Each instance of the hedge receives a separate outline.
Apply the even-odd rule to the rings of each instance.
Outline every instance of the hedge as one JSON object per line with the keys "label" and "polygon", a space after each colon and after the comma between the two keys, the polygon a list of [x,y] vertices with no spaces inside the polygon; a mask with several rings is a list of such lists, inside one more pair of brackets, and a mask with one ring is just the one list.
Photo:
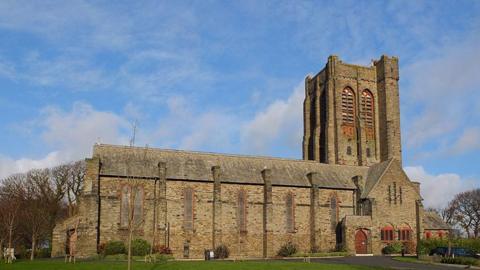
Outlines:
{"label": "hedge", "polygon": [[[432,249],[436,248],[437,247],[448,247],[448,239],[429,239],[427,240],[425,239],[420,241],[419,246],[420,250],[420,254],[424,254],[428,255]],[[452,239],[451,243],[453,248],[454,247],[458,247],[467,248],[472,250],[476,253],[480,253],[480,239],[472,239],[458,238],[456,239]]]}

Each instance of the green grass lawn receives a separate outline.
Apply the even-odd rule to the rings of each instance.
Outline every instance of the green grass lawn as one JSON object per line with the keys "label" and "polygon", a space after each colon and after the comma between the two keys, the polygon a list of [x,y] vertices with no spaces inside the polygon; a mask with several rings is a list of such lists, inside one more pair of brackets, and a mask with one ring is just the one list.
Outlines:
{"label": "green grass lawn", "polygon": [[[178,262],[173,261],[154,264],[136,262],[133,266],[133,270],[212,270],[241,270],[245,269],[252,270],[326,270],[355,270],[378,269],[361,266],[324,264],[317,263],[287,262],[278,261],[272,262],[248,261],[237,262],[223,261],[216,261],[210,262],[200,261]],[[19,261],[10,265],[0,264],[0,269],[11,270],[89,270],[115,270],[126,269],[126,262],[96,261],[85,261],[74,264],[66,264],[62,261],[58,260],[39,260],[34,262],[26,261]]]}
{"label": "green grass lawn", "polygon": [[429,264],[430,262],[428,261],[420,260],[415,257],[394,257],[393,259],[398,261],[409,262],[416,263],[420,263]]}

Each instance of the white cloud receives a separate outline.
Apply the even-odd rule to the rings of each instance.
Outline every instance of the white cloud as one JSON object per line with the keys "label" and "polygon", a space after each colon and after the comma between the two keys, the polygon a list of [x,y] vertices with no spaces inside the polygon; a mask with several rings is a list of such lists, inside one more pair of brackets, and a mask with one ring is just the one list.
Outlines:
{"label": "white cloud", "polygon": [[8,175],[14,173],[24,172],[34,168],[40,168],[51,167],[62,163],[85,158],[90,156],[92,147],[95,142],[117,144],[127,144],[128,140],[124,133],[125,129],[129,127],[128,121],[112,112],[97,111],[91,105],[80,102],[75,103],[70,111],[65,111],[55,107],[48,107],[43,109],[40,116],[38,125],[42,130],[39,143],[47,144],[53,150],[44,157],[37,159],[28,158],[26,157],[15,160],[6,156],[0,156],[0,178]]}
{"label": "white cloud", "polygon": [[12,80],[15,80],[17,76],[16,72],[12,64],[6,62],[1,59],[0,60],[0,76],[2,76],[8,78]]}
{"label": "white cloud", "polygon": [[[0,28],[32,36],[41,40],[47,44],[33,47],[28,46],[18,55],[7,48],[0,50],[0,76],[12,79],[23,80],[36,86],[58,87],[64,90],[86,90],[95,91],[108,89],[144,101],[163,101],[173,91],[197,91],[214,79],[209,67],[202,62],[203,54],[195,48],[200,40],[196,31],[200,26],[197,20],[197,14],[192,13],[192,6],[181,3],[143,3],[139,5],[134,4],[127,8],[123,5],[107,5],[78,0],[62,3],[47,0],[40,2],[0,1]],[[3,58],[14,64],[9,65]],[[175,15],[170,10],[176,10]]]}
{"label": "white cloud", "polygon": [[302,127],[303,123],[302,113],[304,94],[304,83],[300,83],[294,90],[287,100],[277,100],[270,104],[265,110],[258,112],[252,120],[247,122],[243,127],[241,131],[241,139],[243,146],[248,150],[257,153],[265,153],[271,150],[274,145],[285,145],[292,147],[301,148],[301,140],[303,131]]}
{"label": "white cloud", "polygon": [[473,128],[469,128],[465,129],[463,133],[453,145],[450,151],[451,152],[455,154],[463,153],[473,151],[479,149],[480,149],[480,128],[474,127]]}
{"label": "white cloud", "polygon": [[180,148],[185,149],[199,149],[203,148],[210,149],[217,149],[223,151],[232,148],[232,140],[237,129],[234,127],[235,123],[235,119],[231,115],[212,112],[208,112],[201,115],[193,121],[192,132],[181,139]]}
{"label": "white cloud", "polygon": [[48,154],[44,157],[40,159],[35,159],[23,158],[16,160],[14,160],[5,156],[0,156],[0,179],[12,174],[18,173],[25,172],[32,169],[37,169],[51,167],[59,164],[63,162],[58,152],[55,151]]}
{"label": "white cloud", "polygon": [[95,110],[91,105],[77,101],[73,106],[71,111],[64,111],[55,107],[48,107],[44,109],[42,114],[44,118],[41,125],[44,129],[42,136],[43,140],[54,148],[61,149],[66,158],[76,158],[85,157],[89,152],[95,142],[108,143],[128,143],[127,139],[123,137],[122,130],[130,127],[127,121],[114,113]]}
{"label": "white cloud", "polygon": [[190,150],[222,151],[220,152],[234,151],[234,141],[239,129],[239,119],[233,115],[223,111],[213,110],[198,113],[189,105],[186,98],[182,96],[175,96],[168,99],[167,103],[168,107],[168,113],[159,121],[154,137],[150,136],[147,140],[157,142],[160,147],[177,148]]}
{"label": "white cloud", "polygon": [[460,192],[470,189],[474,187],[474,181],[463,179],[457,174],[453,173],[444,173],[436,175],[429,174],[422,166],[411,166],[403,168],[412,181],[417,181],[421,183],[421,194],[424,199],[424,206],[427,207],[441,208],[446,206],[453,197]]}
{"label": "white cloud", "polygon": [[56,42],[63,41],[70,45],[80,45],[92,47],[121,48],[127,46],[131,41],[127,31],[131,29],[131,21],[129,16],[118,17],[110,10],[103,10],[90,3],[83,1],[71,1],[67,3],[48,1],[37,2],[23,1],[7,1],[0,1],[0,27],[12,30],[28,32],[33,33]]}
{"label": "white cloud", "polygon": [[453,143],[453,145],[450,151],[451,153],[458,154],[473,151],[479,149],[480,149],[480,128],[476,127],[472,127],[464,130],[463,134],[459,137],[457,141]]}
{"label": "white cloud", "polygon": [[472,113],[472,106],[476,106],[480,98],[477,89],[480,84],[480,56],[477,52],[480,45],[480,39],[475,35],[479,33],[471,33],[475,36],[468,37],[462,42],[456,42],[437,49],[435,55],[427,55],[424,59],[420,58],[411,65],[405,67],[401,77],[407,78],[407,87],[403,90],[402,100],[407,106],[407,113],[411,114],[412,121],[406,122],[406,133],[405,140],[408,146],[419,146],[429,141],[448,138],[460,129],[477,121],[476,115]]}

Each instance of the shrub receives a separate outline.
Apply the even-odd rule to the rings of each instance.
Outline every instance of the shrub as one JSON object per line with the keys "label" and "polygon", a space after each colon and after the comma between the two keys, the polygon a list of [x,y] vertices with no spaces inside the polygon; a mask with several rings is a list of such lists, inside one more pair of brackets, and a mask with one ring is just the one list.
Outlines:
{"label": "shrub", "polygon": [[39,248],[41,249],[37,249],[35,253],[35,257],[38,258],[50,258],[51,256],[51,248]]}
{"label": "shrub", "polygon": [[148,254],[149,254],[151,245],[145,240],[143,239],[136,239],[132,241],[132,255],[135,256],[144,256]]}
{"label": "shrub", "polygon": [[[421,254],[429,255],[427,254],[429,254],[431,250],[437,247],[448,247],[448,239],[424,239],[419,242],[420,255]],[[480,239],[468,239],[458,238],[456,239],[452,239],[451,243],[453,248],[454,247],[458,247],[467,248],[472,250],[476,253],[480,253]]]}
{"label": "shrub", "polygon": [[280,248],[277,254],[279,256],[283,257],[287,257],[292,255],[296,253],[297,253],[297,249],[296,245],[290,242],[288,242]]}
{"label": "shrub", "polygon": [[310,249],[310,253],[316,253],[320,252],[320,250],[319,246],[315,245]]}
{"label": "shrub", "polygon": [[106,243],[102,242],[104,243],[100,243],[97,248],[98,248],[98,252],[100,256],[100,257],[104,257],[105,255],[105,251]]}
{"label": "shrub", "polygon": [[17,259],[29,259],[30,257],[31,249],[27,249],[25,246],[21,245],[21,246],[15,248],[15,255]]}
{"label": "shrub", "polygon": [[124,242],[120,241],[109,241],[104,245],[104,249],[103,253],[104,255],[108,255],[125,254],[126,252],[126,250]]}
{"label": "shrub", "polygon": [[403,245],[401,242],[396,241],[391,243],[390,243],[382,249],[382,253],[385,254],[390,254],[401,253]]}
{"label": "shrub", "polygon": [[429,240],[424,239],[419,242],[419,253],[422,254],[429,255],[430,251],[435,248],[440,247],[447,247],[448,245],[448,240],[446,239],[427,239]]}
{"label": "shrub", "polygon": [[412,254],[416,253],[416,246],[414,242],[405,242],[404,244],[405,250],[407,254]]}
{"label": "shrub", "polygon": [[230,252],[227,246],[223,244],[217,246],[214,251],[214,255],[216,259],[224,259],[229,257]]}
{"label": "shrub", "polygon": [[154,248],[154,253],[160,254],[164,254],[167,255],[172,254],[172,252],[170,248],[164,245],[156,245]]}
{"label": "shrub", "polygon": [[475,265],[473,266],[479,265],[479,261],[473,258],[463,257],[454,257],[456,258],[449,257],[445,257],[441,259],[441,263],[452,264],[471,265]]}

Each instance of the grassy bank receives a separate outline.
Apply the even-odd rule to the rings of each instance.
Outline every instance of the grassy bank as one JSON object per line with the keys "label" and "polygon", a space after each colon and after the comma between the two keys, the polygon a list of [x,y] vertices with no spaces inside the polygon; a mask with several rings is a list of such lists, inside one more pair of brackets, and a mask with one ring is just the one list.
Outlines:
{"label": "grassy bank", "polygon": [[[245,269],[254,270],[268,270],[272,269],[279,270],[355,270],[382,269],[380,268],[373,268],[362,266],[347,265],[293,262],[271,261],[240,261],[236,262],[216,261],[207,262],[203,261],[198,261],[178,262],[173,261],[154,264],[135,262],[133,266],[133,270],[224,270],[241,270]],[[0,268],[8,270],[88,270],[92,269],[99,270],[122,270],[126,269],[126,262],[104,261],[84,261],[73,264],[66,264],[60,260],[39,260],[34,262],[26,261],[20,261],[10,265],[1,264]]]}

